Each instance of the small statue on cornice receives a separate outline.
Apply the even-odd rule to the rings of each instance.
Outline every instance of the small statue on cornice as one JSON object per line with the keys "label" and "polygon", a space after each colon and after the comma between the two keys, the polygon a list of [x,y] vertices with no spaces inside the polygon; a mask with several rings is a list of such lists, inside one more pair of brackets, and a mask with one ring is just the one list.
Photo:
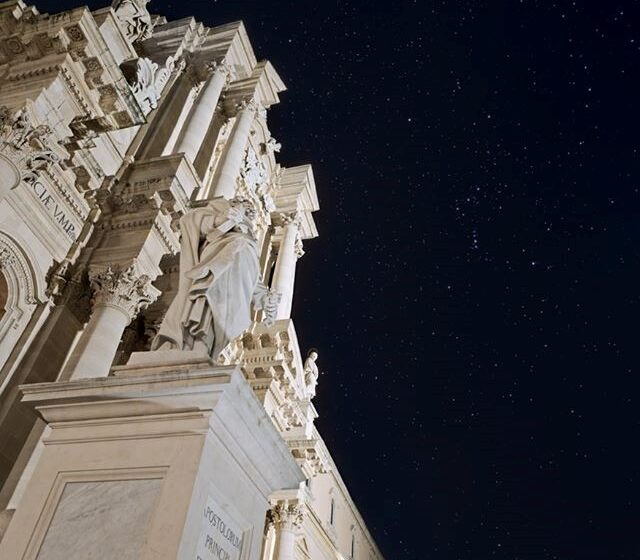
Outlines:
{"label": "small statue on cornice", "polygon": [[151,18],[146,6],[150,0],[115,0],[112,6],[120,22],[123,24],[127,38],[132,42],[145,40],[151,37],[153,28]]}
{"label": "small statue on cornice", "polygon": [[319,372],[316,362],[318,355],[316,348],[309,349],[308,355],[304,363],[304,376],[307,396],[312,400],[316,394],[316,387],[318,382]]}

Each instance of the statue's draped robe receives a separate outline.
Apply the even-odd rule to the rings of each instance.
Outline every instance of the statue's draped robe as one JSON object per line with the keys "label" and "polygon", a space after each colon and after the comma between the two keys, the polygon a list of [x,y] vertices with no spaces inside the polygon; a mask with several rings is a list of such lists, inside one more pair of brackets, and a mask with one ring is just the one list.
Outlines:
{"label": "statue's draped robe", "polygon": [[200,340],[205,343],[209,354],[215,359],[230,341],[251,325],[251,304],[259,291],[259,264],[257,244],[250,236],[233,230],[223,233],[213,226],[225,221],[230,204],[225,200],[211,201],[206,207],[191,210],[181,218],[181,241],[180,274],[178,292],[169,308],[158,333],[152,344],[152,349],[158,349],[166,343],[173,348],[188,350],[193,348],[195,341]]}

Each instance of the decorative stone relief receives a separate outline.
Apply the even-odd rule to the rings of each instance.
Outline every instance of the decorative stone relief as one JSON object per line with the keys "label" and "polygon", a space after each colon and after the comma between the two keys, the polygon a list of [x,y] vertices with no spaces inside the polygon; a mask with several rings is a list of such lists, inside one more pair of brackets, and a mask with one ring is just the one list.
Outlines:
{"label": "decorative stone relief", "polygon": [[137,59],[135,76],[131,82],[131,88],[135,97],[138,101],[145,115],[157,107],[159,99],[176,65],[173,57],[168,57],[163,67],[147,58],[141,58]]}
{"label": "decorative stone relief", "polygon": [[146,6],[150,0],[116,0],[112,5],[118,19],[123,26],[127,37],[132,42],[145,40],[151,37],[153,28],[151,18]]}
{"label": "decorative stone relief", "polygon": [[100,305],[115,306],[127,313],[132,321],[140,310],[145,308],[156,300],[160,293],[151,283],[151,278],[147,275],[138,275],[133,265],[124,269],[118,265],[113,265],[101,270],[93,270],[88,273],[91,287],[94,292],[94,307]]}
{"label": "decorative stone relief", "polygon": [[275,205],[270,189],[269,175],[264,164],[253,149],[250,146],[246,151],[242,167],[240,172],[241,184],[241,193],[257,202],[267,214],[275,210]]}
{"label": "decorative stone relief", "polygon": [[12,117],[8,108],[3,106],[0,110],[0,153],[10,162],[0,166],[3,172],[5,167],[9,168],[11,163],[15,168],[14,175],[18,175],[17,181],[13,178],[10,188],[15,188],[21,180],[33,184],[39,177],[41,172],[49,169],[52,164],[61,162],[61,158],[53,151],[51,139],[52,132],[49,126],[45,124],[35,125],[28,112],[24,109],[19,111]]}
{"label": "decorative stone relief", "polygon": [[17,263],[17,259],[11,251],[5,247],[0,247],[0,270],[9,267],[14,267]]}
{"label": "decorative stone relief", "polygon": [[304,520],[304,506],[299,503],[292,503],[284,501],[286,502],[280,502],[273,506],[270,512],[270,521],[278,531],[282,529],[292,531],[299,530],[301,527]]}
{"label": "decorative stone relief", "polygon": [[262,185],[267,182],[268,176],[266,169],[263,163],[261,162],[253,149],[249,148],[246,152],[243,167],[240,173],[245,183],[253,192],[257,192],[258,188]]}

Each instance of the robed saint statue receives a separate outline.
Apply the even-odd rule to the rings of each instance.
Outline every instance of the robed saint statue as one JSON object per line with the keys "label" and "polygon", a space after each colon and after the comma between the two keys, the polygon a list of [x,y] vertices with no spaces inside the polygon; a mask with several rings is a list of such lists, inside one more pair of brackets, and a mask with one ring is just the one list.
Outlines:
{"label": "robed saint statue", "polygon": [[165,316],[158,333],[152,343],[152,350],[205,350],[215,361],[228,343],[249,327],[252,321],[252,308],[263,310],[265,323],[274,320],[280,295],[269,290],[260,280],[259,255],[254,223],[255,211],[249,202],[239,199],[226,200],[221,198],[211,200],[204,206],[190,210],[180,219],[181,239],[180,270],[178,291]]}

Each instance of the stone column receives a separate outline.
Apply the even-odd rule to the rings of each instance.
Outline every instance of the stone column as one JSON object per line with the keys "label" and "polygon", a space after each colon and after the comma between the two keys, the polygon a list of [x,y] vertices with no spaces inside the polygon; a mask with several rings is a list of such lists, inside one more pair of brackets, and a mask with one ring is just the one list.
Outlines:
{"label": "stone column", "polygon": [[133,266],[124,269],[117,265],[90,272],[90,282],[94,293],[93,312],[72,353],[61,377],[65,379],[75,379],[108,376],[111,365],[125,328],[137,315],[139,311],[154,301],[160,293],[151,283],[150,277],[146,275],[139,275]]}
{"label": "stone column", "polygon": [[227,143],[220,163],[214,177],[212,197],[221,196],[229,199],[234,197],[236,190],[236,182],[240,172],[248,139],[258,106],[254,100],[241,102],[235,122]]}
{"label": "stone column", "polygon": [[184,153],[186,158],[193,164],[211,123],[221,95],[230,77],[230,67],[224,63],[210,63],[207,67],[210,74],[201,90],[183,127],[182,133],[174,149],[174,153]]}
{"label": "stone column", "polygon": [[275,531],[275,543],[273,560],[295,560],[295,543],[296,533],[301,527],[303,520],[303,508],[302,504],[296,502],[292,503],[285,501],[276,504],[270,511],[271,521]]}
{"label": "stone column", "polygon": [[302,255],[302,245],[299,236],[299,223],[292,217],[287,217],[283,219],[284,224],[282,227],[283,231],[275,267],[272,283],[272,288],[282,296],[278,307],[278,311],[276,317],[277,320],[289,318],[291,313],[296,264],[298,257]]}

